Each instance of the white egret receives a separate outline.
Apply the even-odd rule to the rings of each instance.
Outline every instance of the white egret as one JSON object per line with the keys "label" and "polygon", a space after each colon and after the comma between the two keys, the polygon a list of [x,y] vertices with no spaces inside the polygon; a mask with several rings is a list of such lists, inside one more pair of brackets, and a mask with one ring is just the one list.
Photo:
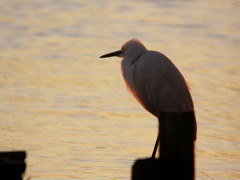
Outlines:
{"label": "white egret", "polygon": [[[182,112],[193,111],[194,113],[194,108],[191,96],[186,82],[184,78],[180,72],[172,62],[166,56],[159,52],[155,51],[147,50],[143,44],[137,39],[133,39],[128,41],[124,44],[120,50],[103,55],[99,58],[105,58],[115,56],[119,57],[123,57],[121,64],[121,66],[123,77],[127,86],[142,106],[152,114],[158,118],[159,118],[161,112]],[[159,141],[159,133],[156,141],[152,155],[152,158],[155,158],[155,156]],[[195,122],[195,130],[194,128],[195,135],[194,139],[196,139],[196,119]]]}

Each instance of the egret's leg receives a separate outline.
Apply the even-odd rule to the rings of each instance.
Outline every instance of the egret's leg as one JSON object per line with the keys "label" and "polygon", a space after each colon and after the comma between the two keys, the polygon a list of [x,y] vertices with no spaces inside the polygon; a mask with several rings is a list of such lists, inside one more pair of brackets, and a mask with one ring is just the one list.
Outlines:
{"label": "egret's leg", "polygon": [[159,132],[156,140],[154,148],[152,153],[152,157],[150,158],[155,159],[155,157],[158,147],[160,140],[160,132]]}

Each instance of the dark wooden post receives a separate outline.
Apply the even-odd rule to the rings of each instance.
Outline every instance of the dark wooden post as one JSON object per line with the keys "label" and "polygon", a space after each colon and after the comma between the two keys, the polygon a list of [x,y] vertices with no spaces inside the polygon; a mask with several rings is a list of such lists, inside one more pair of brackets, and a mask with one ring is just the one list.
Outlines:
{"label": "dark wooden post", "polygon": [[137,160],[133,166],[132,171],[132,180],[154,180],[158,179],[163,180],[182,180],[180,179],[189,180],[194,180],[194,147],[195,125],[195,119],[194,112],[162,112],[159,119],[160,119],[159,127],[160,135],[160,158],[156,159],[146,158],[148,159]]}
{"label": "dark wooden post", "polygon": [[177,179],[194,180],[194,147],[195,125],[195,119],[194,112],[188,112],[178,113],[180,112],[172,113],[168,113],[164,112],[160,114],[160,125],[159,129],[161,134],[160,137],[160,158],[166,162],[169,170],[165,171],[167,179]]}
{"label": "dark wooden post", "polygon": [[24,151],[16,151],[12,152],[0,152],[0,179],[9,180],[22,180],[22,176],[25,171],[26,167],[25,160],[26,156],[26,152]]}

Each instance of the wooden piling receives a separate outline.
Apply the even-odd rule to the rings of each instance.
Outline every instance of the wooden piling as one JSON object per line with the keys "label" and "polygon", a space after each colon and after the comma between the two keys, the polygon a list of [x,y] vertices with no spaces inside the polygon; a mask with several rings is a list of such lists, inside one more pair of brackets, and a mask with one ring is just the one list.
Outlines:
{"label": "wooden piling", "polygon": [[157,180],[155,179],[164,180],[182,180],[180,179],[189,180],[194,180],[194,147],[195,125],[195,119],[194,112],[161,112],[160,115],[159,131],[160,131],[160,159],[152,159],[152,158],[137,160],[133,166],[132,171],[132,180]]}
{"label": "wooden piling", "polygon": [[26,152],[24,151],[13,151],[9,152],[0,152],[0,179],[9,180],[22,180],[22,176],[25,171],[26,167],[25,160],[26,156]]}
{"label": "wooden piling", "polygon": [[168,169],[166,172],[167,179],[177,179],[194,180],[194,147],[195,125],[195,118],[193,112],[175,113],[168,113],[164,112],[160,114],[160,126],[159,128],[161,133],[160,138],[160,158],[168,162],[173,162],[168,164]]}

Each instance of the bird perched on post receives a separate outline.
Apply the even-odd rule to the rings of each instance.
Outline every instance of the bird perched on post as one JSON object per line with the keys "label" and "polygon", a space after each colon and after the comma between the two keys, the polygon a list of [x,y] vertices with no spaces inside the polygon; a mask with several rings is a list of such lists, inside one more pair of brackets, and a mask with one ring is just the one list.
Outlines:
{"label": "bird perched on post", "polygon": [[[155,51],[147,50],[145,46],[137,39],[131,39],[124,44],[120,50],[103,55],[99,58],[105,58],[115,56],[124,58],[122,59],[121,66],[123,77],[127,86],[141,105],[148,111],[159,119],[161,112],[184,112],[193,111],[194,113],[194,108],[191,96],[186,82],[184,78],[180,72],[168,57],[159,52]],[[159,133],[158,135],[152,155],[154,159],[159,141]],[[195,122],[194,137],[194,141],[196,138],[196,119]]]}

